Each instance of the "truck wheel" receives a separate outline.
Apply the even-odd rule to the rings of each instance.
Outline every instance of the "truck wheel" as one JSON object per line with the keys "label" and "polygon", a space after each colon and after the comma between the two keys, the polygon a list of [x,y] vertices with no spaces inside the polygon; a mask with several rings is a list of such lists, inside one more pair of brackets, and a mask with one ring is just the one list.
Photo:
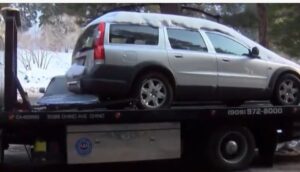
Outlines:
{"label": "truck wheel", "polygon": [[208,149],[206,149],[209,162],[212,167],[221,170],[236,170],[245,168],[252,162],[255,152],[255,141],[253,136],[250,131],[246,128],[242,127],[237,127],[235,128],[223,128],[212,133],[209,139],[208,144]]}
{"label": "truck wheel", "polygon": [[274,96],[271,101],[274,105],[298,105],[300,100],[300,82],[299,78],[292,74],[286,74],[279,78],[279,79],[276,84],[274,92]]}
{"label": "truck wheel", "polygon": [[173,100],[173,90],[171,85],[169,81],[165,76],[160,73],[154,72],[153,72],[145,74],[138,79],[135,88],[134,86],[133,97],[137,100],[136,104],[138,108],[145,109],[154,109],[165,108],[170,106]]}

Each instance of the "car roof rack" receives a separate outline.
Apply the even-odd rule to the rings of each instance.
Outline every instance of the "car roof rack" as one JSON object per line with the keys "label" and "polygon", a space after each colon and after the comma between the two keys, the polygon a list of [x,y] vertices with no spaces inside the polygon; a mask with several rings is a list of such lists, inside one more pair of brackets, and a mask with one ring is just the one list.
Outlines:
{"label": "car roof rack", "polygon": [[[106,14],[111,12],[124,11],[141,12],[139,10],[139,8],[151,5],[161,5],[158,3],[148,3],[146,4],[134,4],[121,6],[110,9],[103,12],[102,15]],[[215,15],[200,9],[194,7],[190,7],[185,4],[181,5],[180,6],[181,13],[184,10],[186,10],[200,13],[205,15],[206,16],[210,17],[209,19],[213,18],[215,21],[220,22],[221,22],[221,16],[219,15]],[[99,16],[93,18],[86,23],[88,23],[99,17]]]}

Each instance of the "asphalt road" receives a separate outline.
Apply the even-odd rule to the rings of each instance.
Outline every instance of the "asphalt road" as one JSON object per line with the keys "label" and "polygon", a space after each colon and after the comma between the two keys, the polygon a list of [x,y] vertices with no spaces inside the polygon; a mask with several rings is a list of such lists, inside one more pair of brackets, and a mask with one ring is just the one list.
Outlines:
{"label": "asphalt road", "polygon": [[[133,163],[125,163],[94,165],[80,165],[72,166],[60,165],[34,166],[30,165],[30,162],[25,151],[24,146],[15,145],[11,145],[9,149],[5,151],[5,165],[1,171],[10,172],[8,171],[19,172],[55,172],[63,172],[61,171],[82,172],[87,171],[91,172],[95,171],[110,172],[141,172],[139,171],[148,172],[170,171],[175,172],[184,172],[191,171],[189,172],[214,171],[205,168],[194,165],[188,165],[179,160],[158,161]],[[262,167],[255,162],[251,166],[249,169],[241,171],[244,172],[300,172],[300,155],[290,156],[292,155],[286,156],[288,155],[283,156],[275,155],[275,165],[271,168],[266,168]]]}

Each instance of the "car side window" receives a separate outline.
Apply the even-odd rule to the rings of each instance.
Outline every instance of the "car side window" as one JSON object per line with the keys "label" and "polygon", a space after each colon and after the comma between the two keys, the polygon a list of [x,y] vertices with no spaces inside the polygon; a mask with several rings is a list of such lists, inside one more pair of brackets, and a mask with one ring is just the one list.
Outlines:
{"label": "car side window", "polygon": [[121,24],[111,24],[110,27],[109,43],[127,44],[146,45],[158,45],[158,41],[159,29],[154,27],[148,26],[139,25]]}
{"label": "car side window", "polygon": [[90,26],[82,33],[77,41],[73,54],[74,56],[77,52],[81,51],[84,51],[90,49],[94,48],[93,47],[94,33],[97,27],[97,25],[93,25],[91,26]]}
{"label": "car side window", "polygon": [[219,34],[208,32],[206,32],[206,33],[214,47],[216,52],[218,53],[225,54],[229,54],[236,55],[240,56],[249,54],[249,49],[247,48],[243,45],[229,38]]}
{"label": "car side window", "polygon": [[170,44],[173,49],[188,50],[199,51],[203,52],[207,52],[208,50],[203,39],[201,35],[198,31],[190,30],[178,29],[168,28],[167,31],[169,39]]}

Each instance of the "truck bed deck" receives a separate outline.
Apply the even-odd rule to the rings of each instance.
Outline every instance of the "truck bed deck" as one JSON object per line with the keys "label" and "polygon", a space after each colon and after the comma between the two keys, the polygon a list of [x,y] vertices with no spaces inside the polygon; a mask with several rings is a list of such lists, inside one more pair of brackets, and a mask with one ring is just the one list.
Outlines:
{"label": "truck bed deck", "polygon": [[50,124],[75,124],[98,123],[136,122],[145,121],[149,122],[154,121],[170,121],[193,120],[229,120],[244,119],[248,120],[261,119],[261,120],[265,119],[272,120],[270,119],[290,118],[291,120],[300,119],[300,106],[285,106],[257,105],[252,104],[239,107],[213,106],[176,106],[169,109],[151,110],[128,109],[110,110],[103,108],[82,109],[52,110],[35,109],[31,111],[2,112],[0,116],[0,123],[17,124],[22,123],[30,125],[33,123]]}

